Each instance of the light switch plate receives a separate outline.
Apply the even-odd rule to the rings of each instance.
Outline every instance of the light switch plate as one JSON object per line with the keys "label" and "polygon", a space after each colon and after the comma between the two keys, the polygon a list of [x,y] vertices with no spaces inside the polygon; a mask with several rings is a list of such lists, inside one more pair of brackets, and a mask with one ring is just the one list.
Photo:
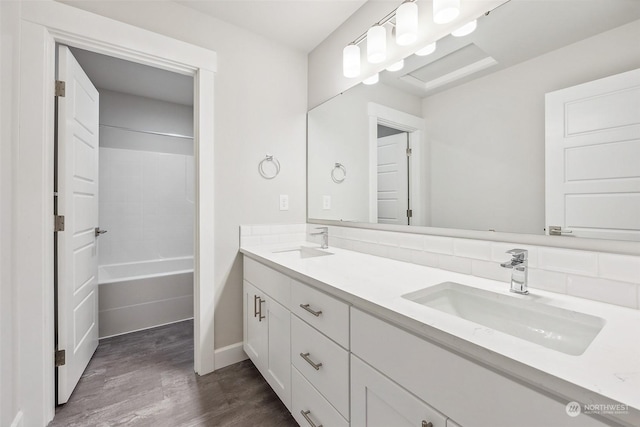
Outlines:
{"label": "light switch plate", "polygon": [[280,210],[283,211],[289,210],[289,200],[288,195],[280,195],[280,203],[279,201]]}
{"label": "light switch plate", "polygon": [[324,195],[323,198],[323,210],[330,210],[331,208],[331,196],[327,195]]}

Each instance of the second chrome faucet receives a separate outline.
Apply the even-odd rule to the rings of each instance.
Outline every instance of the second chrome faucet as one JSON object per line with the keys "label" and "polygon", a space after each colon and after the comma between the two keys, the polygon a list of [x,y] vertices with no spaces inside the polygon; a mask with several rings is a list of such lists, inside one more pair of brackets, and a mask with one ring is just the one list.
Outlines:
{"label": "second chrome faucet", "polygon": [[327,249],[328,247],[328,227],[317,227],[316,230],[322,230],[319,232],[313,233],[309,233],[313,236],[320,235],[322,236],[322,240],[321,249]]}
{"label": "second chrome faucet", "polygon": [[512,268],[512,273],[510,291],[519,294],[529,294],[528,287],[528,251],[524,249],[513,249],[506,252],[512,256],[511,260],[500,264],[503,268]]}

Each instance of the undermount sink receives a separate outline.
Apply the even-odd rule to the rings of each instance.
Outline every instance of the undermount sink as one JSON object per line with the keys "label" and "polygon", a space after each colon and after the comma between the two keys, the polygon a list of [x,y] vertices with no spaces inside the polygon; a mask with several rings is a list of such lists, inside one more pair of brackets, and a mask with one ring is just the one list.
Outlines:
{"label": "undermount sink", "polygon": [[605,320],[598,317],[551,306],[528,299],[495,293],[452,282],[445,282],[422,290],[403,295],[405,299],[513,336],[567,354],[577,356],[583,354],[605,324]]}
{"label": "undermount sink", "polygon": [[273,253],[290,254],[294,257],[302,259],[307,258],[311,258],[332,255],[334,254],[317,248],[302,246],[299,247],[273,251]]}

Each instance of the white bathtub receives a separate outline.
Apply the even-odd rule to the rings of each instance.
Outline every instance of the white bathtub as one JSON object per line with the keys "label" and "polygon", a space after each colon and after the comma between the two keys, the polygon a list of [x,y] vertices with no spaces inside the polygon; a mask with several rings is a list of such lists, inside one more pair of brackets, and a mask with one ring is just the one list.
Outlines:
{"label": "white bathtub", "polygon": [[136,331],[193,318],[193,257],[178,258],[100,266],[98,270],[99,294],[99,335],[102,338]]}
{"label": "white bathtub", "polygon": [[157,277],[166,275],[193,272],[194,266],[193,257],[185,257],[183,258],[177,258],[158,260],[146,261],[99,266],[98,271],[98,279],[99,284],[105,284],[119,281]]}

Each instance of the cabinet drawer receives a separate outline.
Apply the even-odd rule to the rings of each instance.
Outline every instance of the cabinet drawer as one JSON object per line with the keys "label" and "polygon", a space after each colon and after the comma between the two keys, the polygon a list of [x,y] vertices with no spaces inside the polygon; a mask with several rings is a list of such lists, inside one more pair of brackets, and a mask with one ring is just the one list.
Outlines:
{"label": "cabinet drawer", "polygon": [[419,398],[464,426],[499,426],[516,425],[524,427],[533,426],[575,426],[586,427],[605,426],[600,422],[584,414],[574,417],[566,416],[566,402],[559,401],[447,350],[439,346],[356,309],[351,308],[352,352],[373,367]]}
{"label": "cabinet drawer", "polygon": [[291,279],[284,275],[256,261],[245,256],[243,269],[244,279],[248,281],[288,309],[290,304],[290,297]]}
{"label": "cabinet drawer", "polygon": [[348,421],[349,418],[349,356],[348,352],[304,322],[292,315],[291,320],[291,357],[292,363],[298,370]]}
{"label": "cabinet drawer", "polygon": [[311,325],[316,328],[345,348],[349,349],[349,306],[345,303],[299,282],[292,280],[291,293],[291,306],[292,312]]}
{"label": "cabinet drawer", "polygon": [[316,426],[335,427],[349,427],[349,424],[336,410],[302,375],[295,367],[292,370],[292,415],[300,426],[312,427],[311,423],[304,417],[303,411]]}

